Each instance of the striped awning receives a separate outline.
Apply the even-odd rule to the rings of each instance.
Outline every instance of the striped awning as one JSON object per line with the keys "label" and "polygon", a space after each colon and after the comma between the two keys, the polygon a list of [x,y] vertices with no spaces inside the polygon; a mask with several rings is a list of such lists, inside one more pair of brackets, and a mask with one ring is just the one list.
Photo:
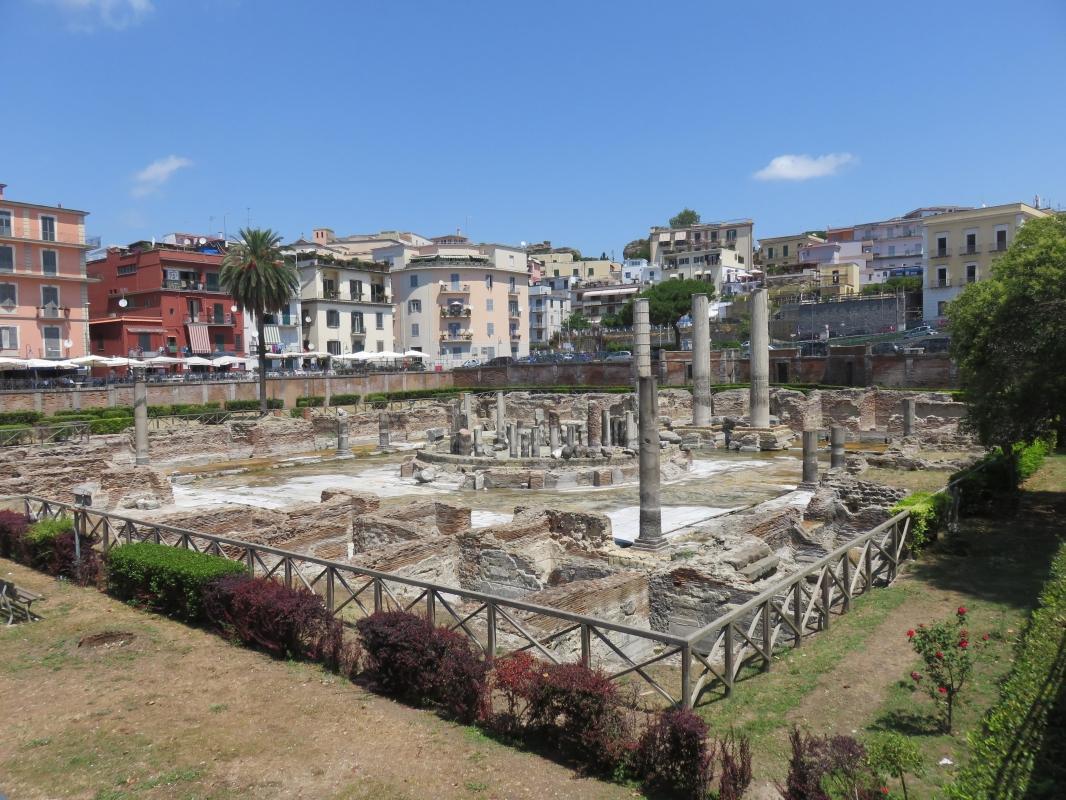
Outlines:
{"label": "striped awning", "polygon": [[167,333],[167,329],[160,327],[146,327],[133,326],[126,328],[129,333],[163,334]]}
{"label": "striped awning", "polygon": [[265,344],[270,345],[280,345],[282,341],[281,339],[279,327],[276,325],[265,325],[264,330]]}
{"label": "striped awning", "polygon": [[211,353],[212,349],[206,324],[187,324],[190,348],[193,353]]}

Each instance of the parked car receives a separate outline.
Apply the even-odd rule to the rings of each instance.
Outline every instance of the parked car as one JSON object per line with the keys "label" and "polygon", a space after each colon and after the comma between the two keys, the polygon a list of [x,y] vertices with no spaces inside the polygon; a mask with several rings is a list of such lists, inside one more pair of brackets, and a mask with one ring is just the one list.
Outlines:
{"label": "parked car", "polygon": [[909,337],[912,336],[917,336],[936,335],[937,331],[935,331],[931,325],[919,325],[906,331],[904,335]]}
{"label": "parked car", "polygon": [[480,361],[477,359],[471,359],[464,361],[460,366],[464,368],[469,368],[476,367],[480,366]]}
{"label": "parked car", "polygon": [[608,362],[628,362],[632,360],[632,351],[617,351],[608,354],[605,360]]}
{"label": "parked car", "polygon": [[505,366],[514,363],[515,359],[510,356],[497,356],[486,362],[486,366]]}

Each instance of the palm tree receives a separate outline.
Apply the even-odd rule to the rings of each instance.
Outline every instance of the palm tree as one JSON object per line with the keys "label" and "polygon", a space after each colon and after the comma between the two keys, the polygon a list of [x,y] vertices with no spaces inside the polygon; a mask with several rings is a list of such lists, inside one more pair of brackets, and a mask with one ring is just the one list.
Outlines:
{"label": "palm tree", "polygon": [[295,268],[284,260],[280,251],[281,235],[270,229],[245,228],[240,230],[238,239],[232,244],[223,260],[220,273],[220,282],[243,312],[253,314],[256,322],[258,348],[260,411],[264,416],[267,412],[266,369],[264,319],[265,315],[281,312],[298,290],[299,281]]}

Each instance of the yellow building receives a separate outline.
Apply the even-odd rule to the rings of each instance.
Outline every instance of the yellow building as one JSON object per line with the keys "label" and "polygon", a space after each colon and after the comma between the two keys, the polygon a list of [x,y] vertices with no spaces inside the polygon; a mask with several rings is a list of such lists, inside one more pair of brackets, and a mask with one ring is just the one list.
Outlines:
{"label": "yellow building", "polygon": [[819,286],[822,296],[839,296],[856,294],[860,293],[860,286],[862,271],[859,264],[854,262],[841,262],[818,264]]}
{"label": "yellow building", "polygon": [[812,245],[825,243],[825,239],[808,232],[807,233],[773,237],[760,238],[757,261],[768,275],[791,271],[788,269],[800,263],[800,250]]}
{"label": "yellow building", "polygon": [[939,214],[923,220],[923,247],[926,254],[923,299],[923,316],[926,321],[939,321],[944,318],[947,304],[969,284],[987,278],[994,262],[1011,244],[1019,228],[1029,219],[1047,216],[1051,213],[1023,203],[1012,203],[1003,205]]}
{"label": "yellow building", "polygon": [[561,278],[567,277],[577,278],[586,283],[595,282],[611,283],[620,281],[622,264],[606,259],[597,259],[575,260],[572,253],[568,252],[537,253],[529,257],[543,264],[541,276]]}

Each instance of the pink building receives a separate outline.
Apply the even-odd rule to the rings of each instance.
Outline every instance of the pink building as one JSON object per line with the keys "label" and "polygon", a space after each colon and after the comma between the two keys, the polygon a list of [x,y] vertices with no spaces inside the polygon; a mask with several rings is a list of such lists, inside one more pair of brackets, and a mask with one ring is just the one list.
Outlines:
{"label": "pink building", "polygon": [[0,184],[0,356],[11,357],[61,359],[86,355],[88,339],[88,304],[85,254],[89,248],[85,242],[84,220],[87,212],[11,200],[4,196],[5,184]]}

